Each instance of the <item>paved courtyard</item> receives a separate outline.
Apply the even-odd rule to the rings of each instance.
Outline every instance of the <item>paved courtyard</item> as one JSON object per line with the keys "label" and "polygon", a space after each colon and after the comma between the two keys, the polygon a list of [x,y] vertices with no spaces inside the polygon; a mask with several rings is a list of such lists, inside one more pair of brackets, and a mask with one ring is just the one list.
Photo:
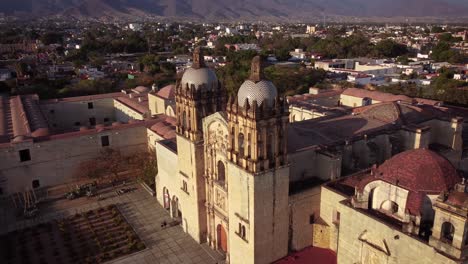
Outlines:
{"label": "paved courtyard", "polygon": [[37,218],[33,220],[15,220],[12,210],[2,204],[0,208],[0,233],[3,233],[59,218],[67,217],[76,213],[90,210],[111,204],[116,204],[143,241],[147,247],[147,249],[125,257],[108,262],[115,264],[140,263],[145,264],[162,263],[194,263],[198,264],[213,263],[224,264],[223,258],[219,253],[209,248],[206,244],[200,245],[184,232],[180,226],[169,227],[161,228],[162,221],[171,222],[169,215],[157,202],[156,199],[149,194],[138,184],[125,187],[133,187],[135,191],[121,195],[117,195],[114,191],[109,190],[103,194],[104,199],[100,201],[95,198],[81,198],[73,201],[61,200],[54,202],[49,202],[41,207],[41,215]]}

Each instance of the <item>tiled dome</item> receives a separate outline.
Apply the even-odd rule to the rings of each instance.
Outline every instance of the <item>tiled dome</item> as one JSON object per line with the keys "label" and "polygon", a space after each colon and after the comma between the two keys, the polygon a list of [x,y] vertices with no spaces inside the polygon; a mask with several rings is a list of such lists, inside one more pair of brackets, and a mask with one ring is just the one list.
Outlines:
{"label": "tiled dome", "polygon": [[212,69],[208,68],[188,68],[184,73],[181,82],[183,89],[188,85],[189,87],[193,84],[197,90],[203,85],[205,85],[206,89],[210,90],[218,87],[218,81],[217,77],[215,73]]}
{"label": "tiled dome", "polygon": [[460,178],[455,168],[447,159],[432,151],[425,149],[417,149],[403,152],[393,157],[382,164],[376,171],[376,177],[385,181],[399,186],[410,191],[429,193],[439,193],[453,188],[456,183],[460,182]]}
{"label": "tiled dome", "polygon": [[241,86],[238,92],[238,97],[237,95],[239,106],[243,107],[247,98],[250,105],[252,105],[253,101],[257,101],[257,105],[259,106],[263,103],[267,103],[267,106],[272,107],[277,97],[277,90],[274,84],[270,81],[266,80],[262,80],[258,82],[255,82],[251,80],[246,80]]}

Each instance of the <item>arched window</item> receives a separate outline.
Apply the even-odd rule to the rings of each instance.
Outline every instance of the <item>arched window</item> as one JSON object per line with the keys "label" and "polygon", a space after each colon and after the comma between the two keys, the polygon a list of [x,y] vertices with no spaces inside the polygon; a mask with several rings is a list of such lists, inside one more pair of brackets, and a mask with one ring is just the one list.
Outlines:
{"label": "arched window", "polygon": [[452,243],[455,230],[454,225],[449,222],[445,222],[442,224],[441,233],[441,239],[446,242],[451,243]]}
{"label": "arched window", "polygon": [[247,157],[251,157],[251,149],[250,147],[251,143],[250,145],[251,139],[251,135],[249,132],[247,142],[248,142],[247,147]]}
{"label": "arched window", "polygon": [[218,161],[217,167],[218,173],[218,181],[222,182],[223,184],[225,181],[225,166],[223,162],[222,161]]}
{"label": "arched window", "polygon": [[273,136],[271,135],[270,134],[267,138],[267,157],[270,162],[270,163],[274,163],[274,152],[275,146],[273,140]]}
{"label": "arched window", "polygon": [[398,213],[399,206],[398,205],[398,204],[390,200],[387,200],[383,202],[381,206],[381,209],[388,212],[392,214],[394,214]]}
{"label": "arched window", "polygon": [[185,111],[184,110],[182,117],[182,130],[185,131],[187,127],[187,116]]}
{"label": "arched window", "polygon": [[238,233],[237,233],[241,238],[245,239],[246,237],[246,230],[245,226],[240,223],[237,225],[239,225],[238,228]]}
{"label": "arched window", "polygon": [[244,157],[244,135],[241,133],[239,133],[238,138],[238,145],[239,155],[240,157]]}

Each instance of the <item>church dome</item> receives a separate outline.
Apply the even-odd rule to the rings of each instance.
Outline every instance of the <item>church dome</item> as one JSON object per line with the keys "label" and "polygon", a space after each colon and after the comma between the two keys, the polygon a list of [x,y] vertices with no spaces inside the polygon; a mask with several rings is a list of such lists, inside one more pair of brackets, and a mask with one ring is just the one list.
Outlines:
{"label": "church dome", "polygon": [[277,97],[277,90],[275,86],[271,81],[264,80],[258,81],[260,82],[255,82],[251,80],[246,80],[241,86],[238,92],[238,102],[239,106],[243,107],[246,101],[246,99],[251,106],[254,100],[256,102],[259,107],[262,103],[267,103],[267,106],[272,107]]}
{"label": "church dome", "polygon": [[210,90],[218,86],[218,81],[217,77],[215,73],[212,69],[208,68],[188,68],[184,73],[181,82],[183,88],[186,88],[188,84],[188,86],[194,85],[197,90],[203,85],[206,87],[204,88]]}
{"label": "church dome", "polygon": [[187,69],[184,73],[181,82],[182,88],[190,87],[194,85],[196,90],[198,90],[202,87],[207,90],[212,90],[218,88],[218,79],[214,71],[210,68],[206,67],[203,54],[201,49],[198,46],[193,53],[193,60],[192,67]]}
{"label": "church dome", "polygon": [[455,168],[447,159],[432,151],[425,149],[417,149],[404,152],[396,155],[382,164],[376,171],[376,177],[390,183],[411,191],[417,192],[421,192],[429,194],[436,194],[451,189],[461,180]]}
{"label": "church dome", "polygon": [[255,100],[258,106],[263,105],[261,104],[266,103],[268,107],[272,107],[278,95],[277,90],[274,84],[270,81],[265,79],[263,71],[262,59],[259,55],[253,58],[251,66],[251,72],[250,78],[243,83],[239,89],[237,97],[239,106],[244,107],[246,100],[251,106]]}

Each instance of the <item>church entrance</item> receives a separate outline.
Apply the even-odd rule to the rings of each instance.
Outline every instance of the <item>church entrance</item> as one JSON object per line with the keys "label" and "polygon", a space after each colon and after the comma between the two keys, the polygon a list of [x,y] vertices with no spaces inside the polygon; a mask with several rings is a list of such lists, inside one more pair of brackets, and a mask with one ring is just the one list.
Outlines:
{"label": "church entrance", "polygon": [[220,223],[217,227],[217,238],[218,250],[222,251],[223,253],[227,253],[228,249],[227,244],[227,234],[224,228]]}

